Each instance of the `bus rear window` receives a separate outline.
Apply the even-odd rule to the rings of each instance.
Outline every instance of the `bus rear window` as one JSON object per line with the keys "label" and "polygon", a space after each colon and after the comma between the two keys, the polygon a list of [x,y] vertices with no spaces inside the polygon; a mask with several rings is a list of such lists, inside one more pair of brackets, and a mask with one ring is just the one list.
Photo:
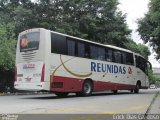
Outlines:
{"label": "bus rear window", "polygon": [[40,34],[39,32],[31,32],[33,33],[28,33],[24,35],[20,36],[20,52],[32,51],[33,50],[38,50],[39,46]]}

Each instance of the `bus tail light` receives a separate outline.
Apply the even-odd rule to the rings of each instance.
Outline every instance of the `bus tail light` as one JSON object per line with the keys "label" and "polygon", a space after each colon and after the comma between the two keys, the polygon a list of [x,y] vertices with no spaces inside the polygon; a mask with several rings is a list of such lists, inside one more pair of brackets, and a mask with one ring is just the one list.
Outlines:
{"label": "bus tail light", "polygon": [[43,64],[41,77],[41,82],[44,82],[44,77],[45,69],[45,65]]}
{"label": "bus tail light", "polygon": [[17,81],[17,66],[15,66],[15,81]]}

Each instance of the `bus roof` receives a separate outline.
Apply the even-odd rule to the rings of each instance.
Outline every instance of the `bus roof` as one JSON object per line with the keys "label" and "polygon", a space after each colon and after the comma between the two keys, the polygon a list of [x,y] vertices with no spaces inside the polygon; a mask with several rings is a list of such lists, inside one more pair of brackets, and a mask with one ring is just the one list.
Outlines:
{"label": "bus roof", "polygon": [[[47,30],[53,33],[61,35],[72,38],[82,41],[88,42],[91,43],[102,46],[115,49],[126,52],[135,54],[136,55],[140,56],[144,58],[143,56],[137,53],[133,52],[130,50],[126,49],[111,45],[108,45],[96,42],[88,40],[82,38],[76,37],[69,35],[61,33],[54,31],[49,30],[44,28],[32,28],[34,29],[25,30],[28,31],[35,29],[40,29]],[[24,31],[20,33],[26,32]]]}
{"label": "bus roof", "polygon": [[81,38],[68,35],[61,33],[53,31],[50,32],[58,34],[61,35],[63,35],[67,37],[73,38],[78,40],[87,42],[95,44],[102,46],[111,48],[123,51],[131,53],[133,53],[133,52],[127,49],[122,48],[111,45],[108,45],[96,42],[88,40]]}

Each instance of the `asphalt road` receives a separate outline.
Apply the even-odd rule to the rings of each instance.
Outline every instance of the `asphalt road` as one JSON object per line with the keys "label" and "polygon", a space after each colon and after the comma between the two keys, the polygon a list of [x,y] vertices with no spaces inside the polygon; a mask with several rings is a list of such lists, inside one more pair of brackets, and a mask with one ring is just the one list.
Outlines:
{"label": "asphalt road", "polygon": [[129,93],[131,92],[125,91],[119,91],[119,93],[115,95],[112,93],[106,92],[108,93],[97,93],[89,97],[77,97],[73,94],[70,94],[69,97],[65,98],[59,98],[57,97],[53,94],[45,94],[25,95],[14,95],[0,96],[0,114],[110,114],[131,113],[145,114],[153,99],[158,90],[159,89],[149,89],[147,90],[141,90],[139,94]]}

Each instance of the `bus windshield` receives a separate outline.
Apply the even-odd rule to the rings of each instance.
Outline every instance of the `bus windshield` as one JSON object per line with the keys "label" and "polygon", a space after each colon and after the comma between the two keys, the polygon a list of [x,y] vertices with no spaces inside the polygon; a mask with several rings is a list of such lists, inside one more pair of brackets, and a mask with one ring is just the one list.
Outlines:
{"label": "bus windshield", "polygon": [[32,51],[33,50],[38,50],[39,46],[40,34],[39,32],[31,32],[33,33],[28,33],[21,36],[20,37],[20,52]]}

